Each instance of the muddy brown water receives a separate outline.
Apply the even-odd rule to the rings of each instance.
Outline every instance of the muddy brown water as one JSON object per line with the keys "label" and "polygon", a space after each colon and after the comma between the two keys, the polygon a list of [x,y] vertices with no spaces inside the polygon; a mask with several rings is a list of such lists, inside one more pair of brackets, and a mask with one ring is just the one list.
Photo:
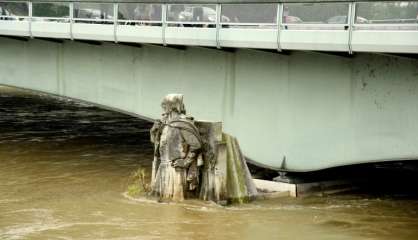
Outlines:
{"label": "muddy brown water", "polygon": [[299,198],[285,198],[253,202],[248,204],[222,207],[207,202],[187,201],[180,203],[163,204],[145,200],[137,200],[126,197],[129,176],[139,167],[150,169],[153,148],[148,141],[148,131],[150,123],[135,118],[76,102],[4,87],[0,87],[0,239],[172,239],[361,239],[418,239],[418,200],[391,196],[347,195]]}

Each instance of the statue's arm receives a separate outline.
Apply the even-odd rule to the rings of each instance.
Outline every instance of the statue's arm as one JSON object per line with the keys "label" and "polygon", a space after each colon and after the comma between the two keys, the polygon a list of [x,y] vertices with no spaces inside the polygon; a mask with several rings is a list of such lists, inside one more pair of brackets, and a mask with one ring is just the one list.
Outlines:
{"label": "statue's arm", "polygon": [[151,182],[154,183],[157,171],[160,164],[159,151],[160,138],[161,130],[162,126],[163,126],[161,121],[160,120],[156,120],[150,130],[150,139],[153,144],[154,142],[154,157],[152,165],[152,169]]}
{"label": "statue's arm", "polygon": [[180,131],[180,135],[181,134],[186,146],[187,146],[187,151],[186,155],[184,159],[179,159],[173,164],[175,168],[176,167],[186,168],[190,166],[192,162],[197,160],[198,154],[200,153],[201,149],[202,148],[201,143],[197,135],[199,133],[196,133],[187,129],[183,129],[181,130]]}
{"label": "statue's arm", "polygon": [[151,129],[150,130],[150,141],[155,144],[156,142],[157,144],[159,140],[159,136],[161,131],[162,126],[162,122],[160,120],[156,120],[153,125]]}
{"label": "statue's arm", "polygon": [[188,146],[189,151],[194,152],[198,151],[202,148],[200,140],[198,134],[200,133],[187,129],[182,129],[180,132],[184,141]]}

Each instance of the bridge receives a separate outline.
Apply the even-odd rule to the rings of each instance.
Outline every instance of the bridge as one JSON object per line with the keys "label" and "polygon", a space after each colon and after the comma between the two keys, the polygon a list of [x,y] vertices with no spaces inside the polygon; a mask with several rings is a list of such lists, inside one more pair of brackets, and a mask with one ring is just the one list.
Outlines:
{"label": "bridge", "polygon": [[237,137],[248,159],[262,166],[289,171],[310,171],[345,165],[393,160],[418,160],[418,106],[418,1],[297,1],[223,1],[206,0],[192,1],[148,1],[144,3],[136,1],[4,1],[0,1],[0,84],[40,91],[89,102],[104,107],[150,119],[158,118],[161,112],[157,104],[166,93],[183,92],[189,112],[197,118],[223,122],[225,131]]}
{"label": "bridge", "polygon": [[40,1],[28,2],[11,2],[3,2],[2,22],[0,24],[0,34],[16,36],[103,41],[195,46],[270,49],[281,50],[308,50],[346,52],[350,53],[359,52],[418,53],[417,2],[411,1],[386,3],[362,2],[354,2],[286,3],[216,4],[142,3],[125,3],[57,2]]}

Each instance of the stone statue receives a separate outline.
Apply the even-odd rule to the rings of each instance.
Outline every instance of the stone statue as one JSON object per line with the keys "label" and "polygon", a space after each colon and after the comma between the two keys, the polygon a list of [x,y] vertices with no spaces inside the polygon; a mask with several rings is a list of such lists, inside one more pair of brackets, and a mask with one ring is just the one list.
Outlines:
{"label": "stone statue", "polygon": [[163,112],[161,119],[156,121],[150,131],[151,140],[154,144],[154,157],[151,184],[152,195],[156,196],[161,200],[170,200],[181,201],[186,198],[199,198],[203,200],[212,201],[222,204],[236,202],[241,203],[252,199],[258,194],[237,140],[231,136],[222,132],[222,122],[194,121],[193,117],[187,117],[182,94],[170,94],[163,98],[161,105]]}
{"label": "stone statue", "polygon": [[198,130],[194,124],[193,118],[186,116],[186,111],[183,102],[183,95],[179,94],[170,94],[163,98],[161,105],[163,112],[161,119],[156,121],[151,129],[151,140],[154,144],[154,158],[152,176],[152,194],[160,198],[160,200],[167,199],[180,201],[186,198],[194,197],[198,196],[199,176],[199,167],[204,163],[199,158],[202,146],[202,141]]}

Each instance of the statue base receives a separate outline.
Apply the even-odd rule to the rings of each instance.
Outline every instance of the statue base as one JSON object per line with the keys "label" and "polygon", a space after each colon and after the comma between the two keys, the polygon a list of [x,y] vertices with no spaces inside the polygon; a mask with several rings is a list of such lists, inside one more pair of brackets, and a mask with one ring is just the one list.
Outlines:
{"label": "statue base", "polygon": [[236,138],[222,132],[222,122],[216,122],[196,121],[195,124],[201,134],[206,150],[203,157],[203,168],[201,172],[201,181],[199,198],[203,200],[213,201],[220,204],[235,203],[244,203],[256,198],[257,194],[257,190],[243,155]]}

